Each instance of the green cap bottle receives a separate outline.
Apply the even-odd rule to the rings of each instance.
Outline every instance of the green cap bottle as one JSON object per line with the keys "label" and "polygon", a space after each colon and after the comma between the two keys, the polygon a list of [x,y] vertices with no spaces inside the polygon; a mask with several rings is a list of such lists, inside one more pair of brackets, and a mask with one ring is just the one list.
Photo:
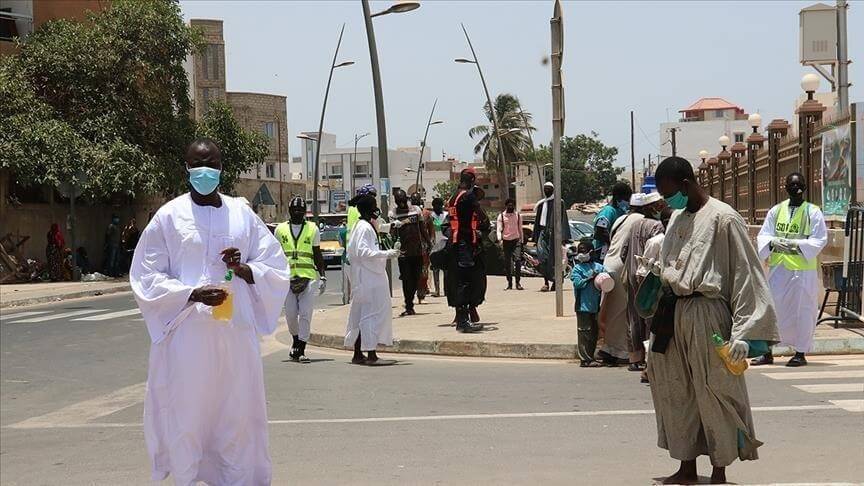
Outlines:
{"label": "green cap bottle", "polygon": [[719,334],[715,333],[712,335],[712,339],[715,346],[722,346],[725,342]]}
{"label": "green cap bottle", "polygon": [[227,282],[231,282],[233,278],[234,272],[234,271],[230,269],[226,271],[225,277],[225,281]]}

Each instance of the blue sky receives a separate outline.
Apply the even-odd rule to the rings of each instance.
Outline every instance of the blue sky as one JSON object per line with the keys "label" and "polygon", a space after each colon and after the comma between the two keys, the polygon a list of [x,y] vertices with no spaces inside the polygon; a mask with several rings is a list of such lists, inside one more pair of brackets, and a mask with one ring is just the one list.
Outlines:
{"label": "blue sky", "polygon": [[[800,78],[807,70],[798,63],[798,10],[816,2],[786,1],[600,2],[577,1],[564,3],[565,31],[564,77],[566,104],[566,136],[596,131],[605,143],[619,147],[619,163],[629,165],[629,110],[635,110],[637,123],[635,145],[637,161],[658,151],[658,123],[678,117],[677,111],[703,96],[721,96],[751,112],[759,111],[766,122],[776,117],[791,118],[794,99],[800,94]],[[432,127],[428,143],[436,159],[443,152],[464,159],[473,159],[473,143],[467,134],[469,127],[485,122],[481,111],[485,97],[474,65],[453,63],[454,58],[471,56],[459,24],[466,24],[492,93],[513,93],[535,117],[536,143],[547,143],[551,134],[550,71],[540,60],[549,53],[552,1],[457,1],[427,0],[416,11],[379,17],[374,20],[382,70],[389,146],[418,146],[433,100],[439,98],[436,117],[446,123]],[[353,144],[353,133],[373,132],[364,142],[375,143],[375,116],[368,49],[360,1],[236,1],[182,0],[184,18],[211,18],[224,20],[228,90],[275,93],[287,96],[291,156],[299,155],[296,133],[317,130],[325,84],[341,24],[347,23],[339,59],[356,61],[356,65],[335,70],[324,130],[337,134],[340,147]],[[864,38],[857,26],[864,25],[864,2],[851,2],[848,19],[850,64],[850,101],[863,101],[860,75],[864,61]],[[372,2],[373,11],[384,10],[390,2]]]}

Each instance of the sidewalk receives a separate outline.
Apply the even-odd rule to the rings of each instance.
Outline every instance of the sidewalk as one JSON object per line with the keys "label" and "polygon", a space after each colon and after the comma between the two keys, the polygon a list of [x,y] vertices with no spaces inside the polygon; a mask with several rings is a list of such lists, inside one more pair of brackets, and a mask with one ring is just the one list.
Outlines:
{"label": "sidewalk", "polygon": [[0,285],[0,308],[33,305],[78,298],[89,297],[121,292],[130,291],[130,286],[128,280],[122,279],[94,282],[51,282],[16,284],[6,284]]}
{"label": "sidewalk", "polygon": [[[429,298],[421,305],[415,306],[416,316],[400,318],[399,314],[402,310],[400,281],[394,280],[393,316],[394,346],[382,350],[388,352],[452,355],[456,356],[576,359],[576,322],[573,310],[574,300],[572,285],[565,284],[564,301],[564,317],[555,318],[554,293],[542,293],[538,291],[543,282],[539,279],[523,278],[524,291],[503,291],[506,284],[504,277],[489,277],[486,303],[479,307],[481,321],[485,326],[484,331],[471,334],[459,334],[449,324],[453,318],[453,310],[447,307],[446,298]],[[325,309],[317,309],[313,317],[310,345],[342,349],[349,306],[332,306]],[[834,329],[830,326],[822,325],[817,328],[814,354],[841,354],[864,353],[864,329]],[[284,330],[276,338],[290,346],[292,337]],[[774,354],[788,354],[790,350],[777,348]]]}

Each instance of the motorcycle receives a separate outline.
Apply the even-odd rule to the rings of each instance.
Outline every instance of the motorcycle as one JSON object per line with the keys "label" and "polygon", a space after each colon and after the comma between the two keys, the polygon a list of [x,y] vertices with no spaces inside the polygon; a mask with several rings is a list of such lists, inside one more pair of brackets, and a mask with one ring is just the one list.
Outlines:
{"label": "motorcycle", "polygon": [[[521,272],[522,276],[535,277],[543,277],[544,273],[541,260],[538,256],[536,247],[528,247],[523,245],[522,250],[522,259]],[[572,271],[573,265],[575,265],[575,257],[577,244],[562,245],[562,257],[563,269],[562,273],[565,280],[568,279]]]}

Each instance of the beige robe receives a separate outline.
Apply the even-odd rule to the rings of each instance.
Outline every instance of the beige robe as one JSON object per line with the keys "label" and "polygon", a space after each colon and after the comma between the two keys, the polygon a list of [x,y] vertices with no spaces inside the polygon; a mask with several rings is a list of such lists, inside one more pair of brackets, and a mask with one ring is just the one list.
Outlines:
{"label": "beige robe", "polygon": [[739,214],[726,204],[712,198],[697,212],[676,211],[669,224],[660,254],[663,284],[670,287],[676,295],[683,297],[698,292],[704,296],[678,299],[675,316],[675,334],[664,354],[650,352],[648,370],[658,429],[658,446],[668,450],[673,458],[684,461],[694,459],[700,455],[708,455],[713,466],[725,467],[736,459],[751,460],[759,458],[756,450],[762,443],[756,440],[745,378],[728,372],[711,342],[711,335],[718,332],[724,339],[763,340],[774,345],[779,339],[771,295],[757,254],[749,239],[745,223]]}
{"label": "beige robe", "polygon": [[628,298],[625,258],[627,254],[632,228],[645,217],[638,213],[630,213],[617,219],[612,228],[610,245],[603,264],[607,271],[613,278],[615,285],[612,290],[604,295],[601,304],[600,316],[603,333],[603,343],[600,350],[620,359],[628,359],[630,346],[629,339]]}

